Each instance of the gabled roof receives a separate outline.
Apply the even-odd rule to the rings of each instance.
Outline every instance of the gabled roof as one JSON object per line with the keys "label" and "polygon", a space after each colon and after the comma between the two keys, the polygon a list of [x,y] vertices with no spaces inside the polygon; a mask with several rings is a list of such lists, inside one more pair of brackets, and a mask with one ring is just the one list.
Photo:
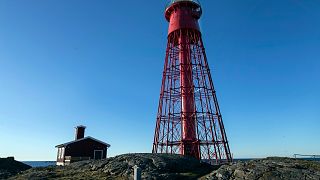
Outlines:
{"label": "gabled roof", "polygon": [[99,140],[94,138],[90,136],[87,136],[87,137],[80,139],[72,141],[62,144],[55,146],[57,148],[62,147],[66,147],[67,145],[75,143],[81,141],[88,139],[90,139],[94,141],[98,142],[105,145],[109,148],[111,145]]}

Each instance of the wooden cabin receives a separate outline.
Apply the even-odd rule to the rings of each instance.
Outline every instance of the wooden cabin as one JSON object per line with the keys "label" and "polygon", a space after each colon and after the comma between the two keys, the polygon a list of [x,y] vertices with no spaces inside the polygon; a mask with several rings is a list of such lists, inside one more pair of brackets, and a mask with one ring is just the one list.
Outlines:
{"label": "wooden cabin", "polygon": [[110,145],[106,143],[89,136],[85,137],[84,138],[85,130],[86,126],[76,126],[75,140],[62,144],[56,146],[58,149],[57,157],[57,161],[56,165],[58,165],[62,166],[70,164],[70,163],[85,160],[96,159],[96,160],[100,159],[104,159],[107,158],[107,150],[110,146]]}

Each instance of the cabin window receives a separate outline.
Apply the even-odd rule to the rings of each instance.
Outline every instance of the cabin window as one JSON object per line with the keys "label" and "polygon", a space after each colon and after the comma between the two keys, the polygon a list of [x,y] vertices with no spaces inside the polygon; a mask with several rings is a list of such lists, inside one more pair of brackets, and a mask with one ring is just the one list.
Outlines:
{"label": "cabin window", "polygon": [[59,153],[59,157],[61,160],[61,152],[62,148],[58,148],[60,149]]}
{"label": "cabin window", "polygon": [[63,158],[65,149],[63,148],[58,148],[58,159],[62,159]]}
{"label": "cabin window", "polygon": [[58,159],[60,159],[60,154],[61,148],[58,148]]}
{"label": "cabin window", "polygon": [[64,148],[59,148],[58,155],[59,159],[62,159],[63,158]]}
{"label": "cabin window", "polygon": [[65,149],[66,148],[61,148],[61,159],[64,157]]}

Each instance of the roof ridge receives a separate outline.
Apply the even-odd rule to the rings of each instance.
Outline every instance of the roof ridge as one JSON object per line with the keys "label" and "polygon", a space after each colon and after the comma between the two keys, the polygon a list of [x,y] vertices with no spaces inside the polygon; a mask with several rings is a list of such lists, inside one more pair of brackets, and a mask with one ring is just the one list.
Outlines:
{"label": "roof ridge", "polygon": [[79,139],[71,141],[61,144],[55,146],[56,148],[63,147],[68,146],[66,145],[72,144],[86,139],[90,139],[89,138],[95,141],[105,145],[108,147],[111,147],[111,145],[102,141],[97,139],[90,136],[89,136]]}

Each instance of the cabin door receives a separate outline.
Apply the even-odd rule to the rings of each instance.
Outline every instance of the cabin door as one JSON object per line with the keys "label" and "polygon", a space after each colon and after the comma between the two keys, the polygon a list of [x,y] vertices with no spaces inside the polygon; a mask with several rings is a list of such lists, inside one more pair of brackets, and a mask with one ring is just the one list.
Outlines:
{"label": "cabin door", "polygon": [[94,150],[94,159],[96,160],[103,159],[103,150]]}

